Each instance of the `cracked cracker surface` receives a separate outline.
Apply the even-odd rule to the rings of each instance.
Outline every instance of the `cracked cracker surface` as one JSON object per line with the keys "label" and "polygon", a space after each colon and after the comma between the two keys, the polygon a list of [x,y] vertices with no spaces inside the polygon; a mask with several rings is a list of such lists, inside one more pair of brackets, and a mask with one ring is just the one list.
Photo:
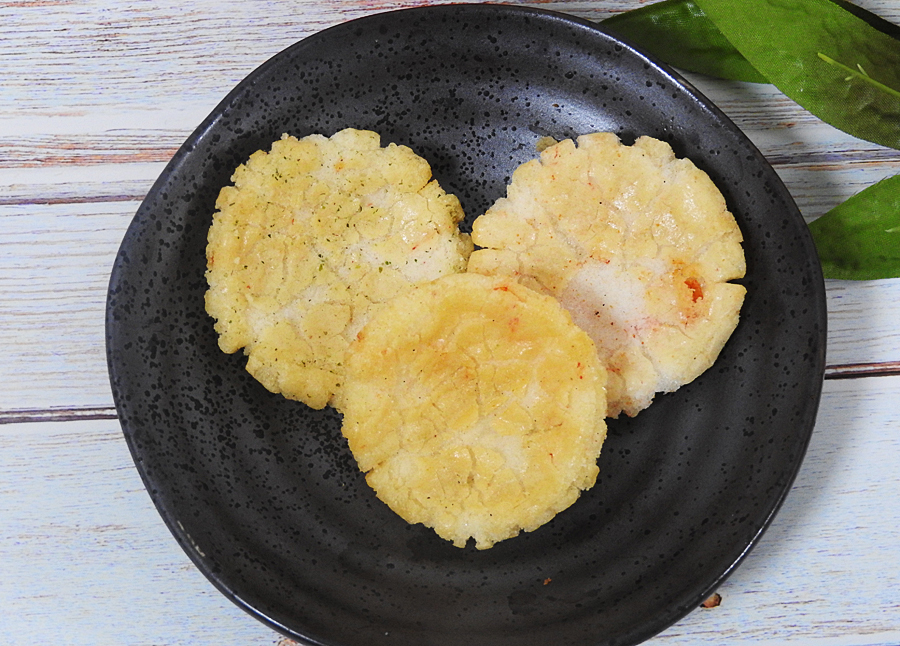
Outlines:
{"label": "cracked cracker surface", "polygon": [[506,195],[474,221],[472,238],[479,248],[470,257],[468,271],[489,275],[505,275],[559,299],[578,325],[589,333],[608,372],[609,416],[635,415],[651,403],[657,392],[670,392],[691,381],[712,365],[737,323],[746,288],[730,282],[745,275],[742,235],[721,194],[709,177],[687,159],[677,159],[668,143],[642,136],[631,146],[624,146],[613,133],[592,133],[545,148],[538,159],[524,163],[514,173]]}
{"label": "cracked cracker surface", "polygon": [[380,499],[409,523],[423,523],[461,548],[471,536],[479,549],[545,524],[596,482],[599,451],[605,438],[606,374],[589,339],[554,298],[538,293],[507,278],[462,274],[445,277],[404,292],[371,319],[348,354],[347,382],[343,393],[344,433],[361,470]]}
{"label": "cracked cracker surface", "polygon": [[247,370],[268,389],[318,409],[330,404],[341,389],[345,350],[374,311],[406,287],[465,269],[472,241],[457,228],[464,214],[456,197],[444,192],[432,178],[429,164],[406,146],[381,146],[379,134],[347,128],[328,138],[315,134],[300,139],[285,135],[267,151],[257,151],[233,173],[233,185],[221,189],[208,237],[206,310],[214,319],[221,349],[230,354],[242,348],[248,356]]}

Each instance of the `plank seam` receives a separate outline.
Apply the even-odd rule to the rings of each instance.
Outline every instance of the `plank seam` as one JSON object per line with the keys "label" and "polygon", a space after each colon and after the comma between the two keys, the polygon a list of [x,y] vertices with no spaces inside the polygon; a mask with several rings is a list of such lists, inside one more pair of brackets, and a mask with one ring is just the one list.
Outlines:
{"label": "plank seam", "polygon": [[115,407],[97,407],[95,408],[72,408],[50,409],[32,409],[0,411],[0,425],[6,424],[36,422],[59,422],[93,420],[116,420],[118,416]]}
{"label": "plank seam", "polygon": [[108,196],[57,197],[37,198],[0,198],[0,206],[19,206],[42,205],[85,204],[96,203],[119,202],[130,202],[128,201],[141,202],[147,195],[110,195]]}
{"label": "plank seam", "polygon": [[849,379],[867,377],[892,376],[896,376],[900,375],[900,361],[894,361],[892,362],[862,363],[831,365],[833,366],[826,366],[824,379]]}
{"label": "plank seam", "polygon": [[[35,422],[52,422],[90,420],[112,420],[119,419],[115,407],[86,407],[84,408],[65,408],[31,409],[0,411],[0,425],[5,424]],[[840,364],[826,366],[824,378],[828,380],[850,379],[867,377],[900,376],[900,361],[893,362]]]}

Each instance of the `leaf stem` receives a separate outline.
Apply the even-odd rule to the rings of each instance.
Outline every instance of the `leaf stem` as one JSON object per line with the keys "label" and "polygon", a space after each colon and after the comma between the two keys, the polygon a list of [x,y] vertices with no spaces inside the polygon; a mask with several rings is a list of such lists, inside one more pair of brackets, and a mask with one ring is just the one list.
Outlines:
{"label": "leaf stem", "polygon": [[899,99],[900,99],[900,91],[890,87],[870,77],[860,65],[857,65],[858,69],[854,69],[841,63],[818,51],[817,55],[820,59],[829,64],[837,67],[843,70],[849,74],[846,80],[854,78],[864,81],[885,92]]}

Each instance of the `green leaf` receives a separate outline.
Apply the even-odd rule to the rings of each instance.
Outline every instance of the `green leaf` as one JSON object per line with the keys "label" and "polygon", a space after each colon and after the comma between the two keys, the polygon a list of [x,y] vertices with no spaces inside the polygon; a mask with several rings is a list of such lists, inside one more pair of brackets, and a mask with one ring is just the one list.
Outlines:
{"label": "green leaf", "polygon": [[[667,63],[685,70],[729,80],[768,83],[768,79],[749,63],[706,15],[694,0],[664,0],[641,8],[624,12],[601,21],[609,30],[633,42],[641,48]],[[857,17],[882,33],[900,41],[900,27],[863,8],[845,0],[828,0],[834,4]]]}
{"label": "green leaf", "polygon": [[866,280],[900,277],[900,174],[883,180],[865,189],[811,223],[809,227],[816,245],[825,278],[855,280]]}
{"label": "green leaf", "polygon": [[[900,73],[900,42],[831,0],[696,0],[697,5],[752,66],[789,97],[824,121],[856,137],[900,150]],[[848,74],[847,70],[866,70],[860,74]]]}
{"label": "green leaf", "polygon": [[602,25],[614,33],[627,39],[664,62],[682,69],[721,78],[762,83],[768,82],[735,48],[706,16],[693,0],[666,0],[618,14],[602,21]]}

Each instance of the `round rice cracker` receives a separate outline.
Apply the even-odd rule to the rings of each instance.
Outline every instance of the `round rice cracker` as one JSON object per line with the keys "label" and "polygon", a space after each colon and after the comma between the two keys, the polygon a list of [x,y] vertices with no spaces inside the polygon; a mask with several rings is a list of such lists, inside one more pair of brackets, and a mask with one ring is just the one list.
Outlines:
{"label": "round rice cracker", "polygon": [[473,222],[473,243],[485,248],[472,253],[467,270],[484,274],[513,276],[527,285],[555,296],[592,338],[609,375],[608,416],[635,415],[650,404],[657,392],[672,392],[710,368],[737,324],[746,288],[730,282],[746,273],[741,232],[715,184],[689,160],[676,158],[668,143],[642,136],[631,146],[623,145],[613,133],[594,133],[553,145],[515,171],[506,195]]}
{"label": "round rice cracker", "polygon": [[472,240],[457,227],[464,214],[456,197],[445,193],[433,178],[428,163],[404,145],[381,146],[378,133],[347,129],[328,138],[317,134],[300,139],[285,135],[267,151],[257,151],[233,173],[233,185],[221,189],[208,237],[206,310],[216,321],[220,349],[230,354],[242,348],[248,356],[247,370],[268,389],[320,409],[330,403],[342,384],[345,350],[376,308],[410,285],[465,270]]}
{"label": "round rice cracker", "polygon": [[463,274],[442,278],[403,293],[372,318],[348,353],[347,381],[342,394],[343,432],[359,465],[377,496],[406,521],[432,527],[439,536],[462,548],[472,536],[478,550],[545,524],[594,484],[598,473],[597,460],[605,436],[606,374],[589,339],[556,300],[503,277]]}

